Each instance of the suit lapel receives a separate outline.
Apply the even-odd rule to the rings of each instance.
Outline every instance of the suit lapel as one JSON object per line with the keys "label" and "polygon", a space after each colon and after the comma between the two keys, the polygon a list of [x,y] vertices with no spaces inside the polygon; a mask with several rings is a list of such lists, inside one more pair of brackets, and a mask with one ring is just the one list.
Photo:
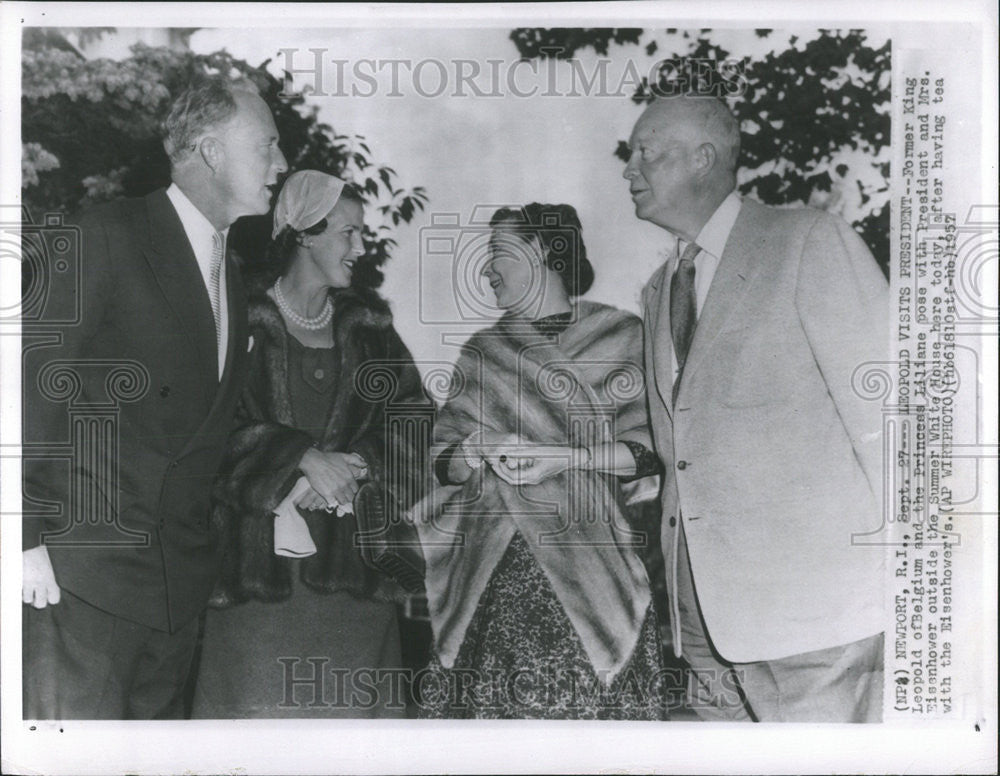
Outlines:
{"label": "suit lapel", "polygon": [[749,282],[756,267],[753,258],[762,254],[764,240],[761,230],[754,228],[758,206],[751,200],[745,200],[728,239],[699,318],[685,368],[678,401],[684,390],[684,383],[688,382],[704,361],[714,341],[730,316],[739,305],[741,299],[749,286]]}
{"label": "suit lapel", "polygon": [[650,281],[649,295],[647,302],[647,336],[651,345],[653,379],[657,392],[669,415],[672,415],[671,394],[673,375],[672,361],[673,357],[673,348],[669,324],[669,300],[668,283],[675,259],[671,258],[666,261],[654,274]]}
{"label": "suit lapel", "polygon": [[[221,422],[227,422],[232,418],[224,419],[219,414],[225,412],[232,412],[235,406],[234,395],[242,390],[247,366],[250,362],[247,353],[248,331],[246,296],[238,264],[231,251],[227,251],[226,262],[226,287],[229,329],[226,360],[221,380],[218,379],[217,361],[212,362],[212,375],[214,391],[208,412],[198,431],[188,442],[188,449],[194,446],[199,438],[211,430],[219,427]],[[213,345],[214,349],[214,324],[213,320]]]}
{"label": "suit lapel", "polygon": [[247,345],[247,308],[246,295],[238,262],[232,251],[227,251],[226,264],[226,287],[228,311],[228,336],[226,360],[218,392],[221,400],[234,385],[239,386],[241,382],[240,370],[246,361]]}
{"label": "suit lapel", "polygon": [[192,248],[179,218],[164,191],[160,190],[147,196],[146,201],[150,241],[143,248],[144,256],[164,296],[174,313],[181,328],[188,337],[201,375],[206,402],[210,407],[218,387],[218,368],[214,320],[207,291]]}

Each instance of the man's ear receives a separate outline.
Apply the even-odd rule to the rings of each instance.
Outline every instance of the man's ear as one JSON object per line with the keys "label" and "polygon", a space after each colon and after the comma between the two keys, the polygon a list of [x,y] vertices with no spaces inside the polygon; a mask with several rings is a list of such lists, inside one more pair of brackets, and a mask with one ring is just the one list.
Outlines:
{"label": "man's ear", "polygon": [[198,143],[198,152],[206,166],[214,173],[218,171],[221,166],[224,159],[225,153],[221,143],[216,137],[206,136],[201,139]]}
{"label": "man's ear", "polygon": [[694,159],[697,172],[702,176],[704,176],[711,172],[715,167],[718,159],[718,154],[716,149],[712,143],[707,142],[699,145],[695,151]]}

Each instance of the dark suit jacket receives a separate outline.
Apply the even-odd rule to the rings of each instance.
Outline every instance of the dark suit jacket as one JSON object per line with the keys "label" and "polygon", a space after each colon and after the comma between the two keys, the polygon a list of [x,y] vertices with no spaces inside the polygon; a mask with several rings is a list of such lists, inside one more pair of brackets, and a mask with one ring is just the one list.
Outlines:
{"label": "dark suit jacket", "polygon": [[182,224],[163,189],[141,198],[116,201],[85,211],[75,222],[81,249],[79,286],[57,267],[50,272],[46,319],[78,305],[78,322],[54,328],[53,335],[24,338],[25,549],[46,543],[59,586],[106,612],[161,630],[175,631],[202,611],[218,575],[217,543],[209,524],[210,489],[229,433],[248,364],[246,298],[234,256],[227,256],[229,335],[226,368],[219,382],[214,324],[207,292]]}

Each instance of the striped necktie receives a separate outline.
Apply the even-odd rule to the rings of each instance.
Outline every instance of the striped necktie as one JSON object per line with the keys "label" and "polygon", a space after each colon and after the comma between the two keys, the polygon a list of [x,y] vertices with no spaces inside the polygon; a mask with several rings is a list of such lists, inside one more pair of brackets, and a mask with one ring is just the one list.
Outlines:
{"label": "striped necktie", "polygon": [[213,249],[210,270],[210,285],[209,292],[215,325],[217,345],[217,354],[221,349],[221,335],[222,331],[221,310],[221,286],[220,281],[222,265],[225,253],[225,239],[223,233],[215,232],[213,236]]}
{"label": "striped necktie", "polygon": [[677,373],[672,386],[672,404],[675,405],[685,365],[697,322],[697,304],[695,286],[695,258],[700,250],[699,246],[692,242],[685,249],[680,257],[676,270],[671,280],[670,293],[670,315],[671,333],[677,365]]}

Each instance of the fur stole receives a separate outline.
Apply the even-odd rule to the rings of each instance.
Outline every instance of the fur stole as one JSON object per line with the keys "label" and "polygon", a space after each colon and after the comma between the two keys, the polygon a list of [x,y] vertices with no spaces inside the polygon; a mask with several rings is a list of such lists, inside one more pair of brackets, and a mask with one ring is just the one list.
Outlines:
{"label": "fur stole", "polygon": [[[420,532],[427,568],[427,591],[438,656],[446,667],[452,666],[479,600],[515,532],[521,533],[551,584],[600,676],[610,681],[631,656],[650,602],[649,584],[637,550],[643,538],[632,532],[623,514],[623,501],[616,476],[572,469],[536,485],[512,486],[484,466],[461,486],[440,486],[409,513]],[[533,442],[553,445],[590,445],[631,439],[650,447],[645,400],[641,321],[635,316],[598,303],[578,302],[573,323],[553,341],[533,328],[504,320],[474,335],[466,344],[456,365],[452,397],[439,414],[434,434],[437,444],[454,444],[480,428],[518,434]]]}
{"label": "fur stole", "polygon": [[[237,424],[215,483],[212,523],[221,543],[221,576],[209,604],[219,608],[250,599],[272,602],[291,596],[293,563],[299,563],[301,582],[313,590],[327,593],[345,591],[359,597],[386,600],[399,597],[399,590],[392,581],[365,566],[353,542],[357,525],[353,516],[336,517],[322,513],[304,513],[318,553],[298,561],[274,554],[273,511],[300,475],[297,462],[314,441],[310,435],[295,428],[288,379],[288,333],[279,311],[261,284],[252,289],[248,313],[252,343],[250,376],[238,409]],[[333,293],[335,309],[332,324],[336,352],[340,354],[338,383],[319,448],[326,451],[355,452],[366,458],[372,479],[383,476],[385,456],[385,406],[388,401],[422,396],[420,377],[408,351],[393,328],[390,307],[373,291],[353,288]],[[361,397],[355,386],[357,370],[371,360],[390,360],[396,393],[388,397]]]}

